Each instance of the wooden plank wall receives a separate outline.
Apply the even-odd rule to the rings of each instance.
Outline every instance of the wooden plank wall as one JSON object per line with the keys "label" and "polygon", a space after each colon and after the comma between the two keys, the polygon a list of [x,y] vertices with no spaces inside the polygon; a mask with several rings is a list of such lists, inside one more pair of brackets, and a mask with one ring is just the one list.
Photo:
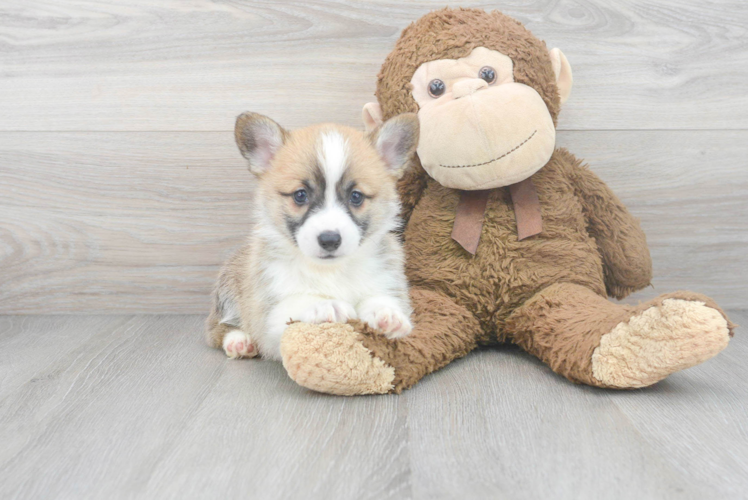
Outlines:
{"label": "wooden plank wall", "polygon": [[[361,105],[373,99],[376,72],[404,26],[443,2],[417,1],[295,1],[67,0],[0,2],[0,313],[203,313],[207,307],[209,290],[219,265],[242,240],[247,230],[251,181],[230,134],[235,116],[246,109],[267,114],[291,129],[324,120],[359,126]],[[560,46],[574,67],[575,87],[559,121],[559,143],[587,160],[644,222],[655,263],[655,288],[638,294],[633,300],[678,288],[691,288],[715,296],[725,307],[746,308],[748,301],[748,5],[744,0],[516,0],[503,5],[503,11],[521,20],[550,46]],[[449,2],[453,6],[498,7],[496,2]]]}

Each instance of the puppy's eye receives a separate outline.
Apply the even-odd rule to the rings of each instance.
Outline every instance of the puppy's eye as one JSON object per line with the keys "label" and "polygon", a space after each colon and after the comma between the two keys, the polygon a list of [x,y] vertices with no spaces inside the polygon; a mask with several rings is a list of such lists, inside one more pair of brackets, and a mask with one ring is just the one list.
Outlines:
{"label": "puppy's eye", "polygon": [[304,189],[299,189],[294,192],[292,196],[295,203],[300,206],[305,204],[308,200],[308,195],[306,190]]}
{"label": "puppy's eye", "polygon": [[491,66],[485,66],[479,70],[479,77],[485,81],[489,84],[496,82],[496,72]]}
{"label": "puppy's eye", "polygon": [[350,196],[350,204],[357,207],[362,205],[362,204],[364,200],[364,195],[359,191],[353,191]]}
{"label": "puppy's eye", "polygon": [[429,83],[428,90],[429,95],[435,98],[437,98],[443,94],[444,94],[446,87],[443,81],[439,79],[434,79]]}

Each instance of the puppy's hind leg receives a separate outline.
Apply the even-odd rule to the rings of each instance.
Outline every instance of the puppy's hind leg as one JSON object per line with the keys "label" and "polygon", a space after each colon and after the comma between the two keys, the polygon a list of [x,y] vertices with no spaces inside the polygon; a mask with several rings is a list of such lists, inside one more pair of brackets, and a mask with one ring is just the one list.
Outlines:
{"label": "puppy's hind leg", "polygon": [[237,303],[230,286],[221,277],[213,295],[213,304],[206,325],[206,335],[209,345],[216,348],[222,348],[229,358],[249,358],[254,357],[259,353],[249,334],[241,330],[241,320]]}

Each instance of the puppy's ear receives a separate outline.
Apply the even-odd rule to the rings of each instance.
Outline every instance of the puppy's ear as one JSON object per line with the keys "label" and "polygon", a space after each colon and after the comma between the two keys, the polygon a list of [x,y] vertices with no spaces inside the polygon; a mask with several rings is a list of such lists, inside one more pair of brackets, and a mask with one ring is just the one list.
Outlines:
{"label": "puppy's ear", "polygon": [[419,137],[419,123],[417,115],[413,113],[407,113],[396,116],[385,122],[370,135],[373,144],[387,166],[399,176],[412,159],[417,148]]}
{"label": "puppy's ear", "polygon": [[273,157],[286,140],[287,132],[273,120],[265,116],[256,113],[246,112],[237,117],[235,128],[235,138],[242,155],[249,161],[249,171],[256,175],[260,175],[268,170]]}

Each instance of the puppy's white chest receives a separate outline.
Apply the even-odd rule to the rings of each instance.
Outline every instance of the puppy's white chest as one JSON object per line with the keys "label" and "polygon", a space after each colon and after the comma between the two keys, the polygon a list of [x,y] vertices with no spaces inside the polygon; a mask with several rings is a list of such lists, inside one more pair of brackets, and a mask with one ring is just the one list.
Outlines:
{"label": "puppy's white chest", "polygon": [[284,264],[276,262],[266,268],[266,274],[269,284],[269,290],[276,300],[295,295],[314,295],[329,299],[344,300],[354,304],[367,295],[367,290],[372,284],[373,278],[368,271],[368,266],[359,266],[358,270],[353,266],[346,266],[341,268],[317,269],[297,264]]}

